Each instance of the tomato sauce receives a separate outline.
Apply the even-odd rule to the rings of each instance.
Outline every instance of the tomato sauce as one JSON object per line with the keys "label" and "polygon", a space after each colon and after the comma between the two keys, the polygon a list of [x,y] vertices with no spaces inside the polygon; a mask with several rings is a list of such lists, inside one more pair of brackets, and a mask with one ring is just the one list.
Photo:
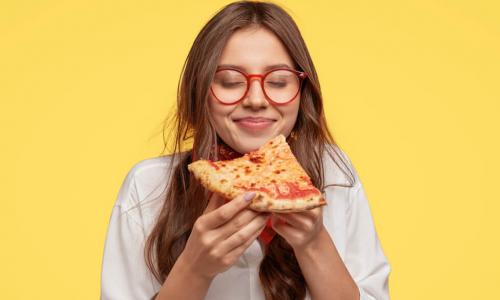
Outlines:
{"label": "tomato sauce", "polygon": [[208,160],[208,163],[217,170],[221,169],[220,168],[219,166],[210,160]]}
{"label": "tomato sauce", "polygon": [[271,195],[276,194],[276,199],[290,199],[306,197],[312,195],[316,195],[320,194],[319,191],[310,184],[305,188],[300,188],[298,184],[292,183],[287,181],[285,184],[289,190],[287,192],[283,192],[279,190],[278,184],[274,183],[274,192],[265,187],[258,187],[238,185],[234,187],[236,187],[244,189],[250,191],[262,192]]}

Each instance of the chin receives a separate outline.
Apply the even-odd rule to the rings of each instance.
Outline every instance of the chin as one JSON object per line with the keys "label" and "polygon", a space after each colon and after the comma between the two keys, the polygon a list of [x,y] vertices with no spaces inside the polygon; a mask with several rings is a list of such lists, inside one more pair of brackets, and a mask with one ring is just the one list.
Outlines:
{"label": "chin", "polygon": [[249,137],[241,138],[239,143],[238,143],[234,149],[240,153],[247,153],[251,151],[257,150],[264,144],[269,140],[275,137],[275,135],[262,135],[264,136]]}

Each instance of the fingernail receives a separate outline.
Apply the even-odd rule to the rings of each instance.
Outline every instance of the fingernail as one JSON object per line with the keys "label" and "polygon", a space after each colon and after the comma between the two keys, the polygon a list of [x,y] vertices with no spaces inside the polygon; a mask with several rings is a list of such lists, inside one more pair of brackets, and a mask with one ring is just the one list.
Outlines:
{"label": "fingernail", "polygon": [[255,192],[249,192],[244,195],[244,200],[248,202],[252,200],[255,196]]}

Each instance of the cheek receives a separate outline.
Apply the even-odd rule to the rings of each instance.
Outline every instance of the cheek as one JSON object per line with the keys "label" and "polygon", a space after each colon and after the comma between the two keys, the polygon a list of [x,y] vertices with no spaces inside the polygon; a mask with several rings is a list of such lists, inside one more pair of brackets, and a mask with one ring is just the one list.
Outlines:
{"label": "cheek", "polygon": [[300,105],[300,101],[295,101],[297,102],[290,103],[290,105],[282,108],[281,111],[283,117],[287,128],[293,128],[294,125],[296,121]]}
{"label": "cheek", "polygon": [[219,134],[220,135],[224,135],[223,132],[227,130],[227,122],[232,110],[231,107],[219,104],[213,99],[209,99],[210,103],[209,104],[209,112],[213,120],[215,129]]}
{"label": "cheek", "polygon": [[218,123],[220,123],[224,117],[229,113],[227,113],[227,109],[225,106],[218,103],[212,98],[210,96],[209,101],[209,112],[214,120]]}

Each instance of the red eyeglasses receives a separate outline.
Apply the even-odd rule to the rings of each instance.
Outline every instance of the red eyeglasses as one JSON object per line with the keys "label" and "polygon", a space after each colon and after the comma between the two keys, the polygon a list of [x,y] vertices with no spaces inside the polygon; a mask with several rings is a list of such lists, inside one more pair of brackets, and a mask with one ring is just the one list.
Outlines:
{"label": "red eyeglasses", "polygon": [[233,105],[243,100],[246,96],[248,92],[252,78],[255,77],[259,79],[262,89],[267,100],[276,105],[283,105],[288,103],[295,99],[301,88],[303,80],[308,76],[305,72],[284,68],[279,68],[271,70],[263,74],[248,74],[243,71],[233,68],[221,68],[215,74],[210,89],[213,95],[221,104],[228,105]]}

